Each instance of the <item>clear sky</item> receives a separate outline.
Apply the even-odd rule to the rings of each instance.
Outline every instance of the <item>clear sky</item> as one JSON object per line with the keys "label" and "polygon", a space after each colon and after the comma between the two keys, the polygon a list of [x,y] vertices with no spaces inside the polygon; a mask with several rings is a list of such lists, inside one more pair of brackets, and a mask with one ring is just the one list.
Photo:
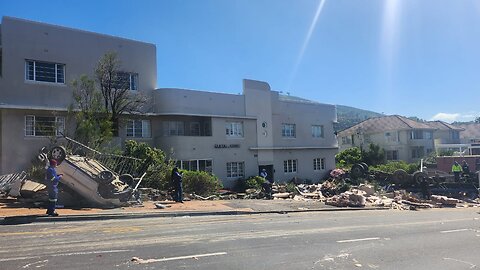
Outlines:
{"label": "clear sky", "polygon": [[0,0],[0,14],[107,34],[153,43],[157,48],[158,87],[175,87],[237,94],[242,92],[242,78],[266,81],[275,90],[324,103],[347,105],[381,113],[420,117],[427,120],[468,121],[480,115],[480,1],[472,0],[215,0],[68,0],[27,1],[23,0]]}

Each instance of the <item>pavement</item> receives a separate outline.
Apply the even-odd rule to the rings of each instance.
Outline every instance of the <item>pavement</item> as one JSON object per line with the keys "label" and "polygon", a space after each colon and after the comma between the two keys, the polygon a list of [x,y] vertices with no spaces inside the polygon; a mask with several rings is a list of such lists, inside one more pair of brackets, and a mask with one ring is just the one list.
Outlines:
{"label": "pavement", "polygon": [[[314,201],[272,200],[209,200],[205,201],[199,200],[186,201],[183,203],[178,203],[170,201],[162,201],[156,202],[148,201],[143,203],[142,205],[110,209],[90,208],[80,208],[76,209],[66,208],[58,208],[59,217],[50,217],[45,214],[45,209],[41,207],[36,207],[32,204],[30,204],[11,198],[7,199],[0,199],[0,224],[6,225],[13,224],[21,224],[39,222],[79,221],[88,220],[126,219],[137,218],[162,217],[191,216],[220,215],[242,215],[272,213],[278,213],[282,214],[296,212],[321,211],[340,211],[363,210],[380,210],[389,209],[382,207],[342,208],[326,205],[322,202]],[[166,208],[157,208],[155,204],[159,203]]]}

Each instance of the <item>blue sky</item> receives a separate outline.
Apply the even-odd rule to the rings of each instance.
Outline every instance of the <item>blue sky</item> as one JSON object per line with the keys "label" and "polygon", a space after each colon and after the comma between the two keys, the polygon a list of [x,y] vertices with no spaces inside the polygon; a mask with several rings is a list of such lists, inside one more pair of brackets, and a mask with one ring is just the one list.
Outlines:
{"label": "blue sky", "polygon": [[242,92],[242,78],[267,81],[274,90],[324,103],[346,105],[387,114],[396,114],[419,117],[427,120],[468,121],[480,115],[480,1],[470,0],[232,0],[136,0],[92,1],[86,0],[48,1],[0,0],[0,16],[12,16],[154,43],[157,48],[158,86],[184,88],[237,94]]}

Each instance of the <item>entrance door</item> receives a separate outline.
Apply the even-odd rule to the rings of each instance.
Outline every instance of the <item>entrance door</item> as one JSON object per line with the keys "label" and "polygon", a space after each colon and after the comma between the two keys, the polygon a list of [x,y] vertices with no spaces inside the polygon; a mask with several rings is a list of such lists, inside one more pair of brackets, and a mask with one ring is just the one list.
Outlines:
{"label": "entrance door", "polygon": [[260,172],[264,169],[266,170],[267,174],[267,175],[266,179],[270,181],[274,180],[273,179],[273,175],[274,171],[273,169],[273,165],[261,165],[260,164],[259,169],[258,175],[260,175]]}

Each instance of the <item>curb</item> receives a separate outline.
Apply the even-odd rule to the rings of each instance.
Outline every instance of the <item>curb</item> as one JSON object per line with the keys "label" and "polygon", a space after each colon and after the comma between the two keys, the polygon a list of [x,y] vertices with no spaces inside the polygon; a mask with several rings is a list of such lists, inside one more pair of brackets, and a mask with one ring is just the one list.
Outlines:
{"label": "curb", "polygon": [[376,207],[374,208],[334,208],[316,209],[294,210],[281,210],[259,211],[228,211],[194,212],[181,212],[159,213],[150,213],[146,212],[140,213],[125,213],[113,214],[69,215],[55,217],[51,217],[42,215],[13,216],[9,217],[5,217],[0,221],[0,225],[16,225],[33,223],[60,222],[88,221],[101,220],[110,220],[133,219],[147,218],[176,217],[201,216],[218,216],[241,215],[275,214],[305,213],[306,212],[328,212],[349,211],[382,210],[386,210],[391,209],[386,207]]}

